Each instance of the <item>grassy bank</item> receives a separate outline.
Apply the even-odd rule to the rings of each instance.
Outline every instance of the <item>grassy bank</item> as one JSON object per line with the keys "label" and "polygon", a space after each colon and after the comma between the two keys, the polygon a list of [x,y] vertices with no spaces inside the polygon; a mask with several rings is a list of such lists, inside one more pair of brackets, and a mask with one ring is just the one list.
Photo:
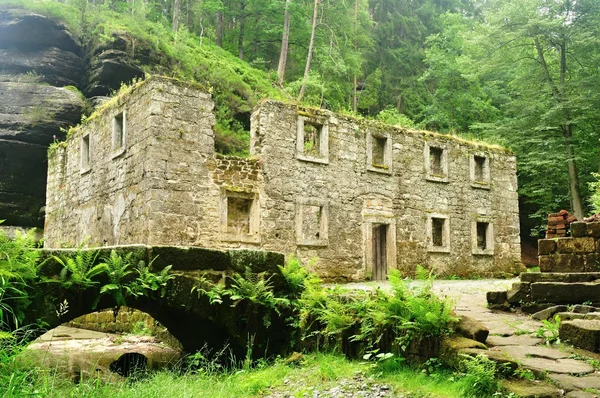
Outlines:
{"label": "grassy bank", "polygon": [[433,369],[432,373],[420,369],[406,368],[392,358],[384,363],[349,361],[340,355],[314,353],[306,355],[291,363],[280,360],[251,369],[241,369],[229,371],[200,369],[196,372],[161,371],[138,381],[116,382],[106,383],[92,378],[76,384],[60,375],[35,371],[30,370],[30,379],[20,379],[25,384],[14,390],[14,394],[6,390],[1,395],[6,397],[32,395],[48,397],[158,397],[199,397],[224,398],[268,396],[279,397],[295,397],[312,396],[316,391],[325,396],[339,390],[347,393],[382,391],[388,396],[433,397],[463,397],[469,386],[465,379],[442,370]]}

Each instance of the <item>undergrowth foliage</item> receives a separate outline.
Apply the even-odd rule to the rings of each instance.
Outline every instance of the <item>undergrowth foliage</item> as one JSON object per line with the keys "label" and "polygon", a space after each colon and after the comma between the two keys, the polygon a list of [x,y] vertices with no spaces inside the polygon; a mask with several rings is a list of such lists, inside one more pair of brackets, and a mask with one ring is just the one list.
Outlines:
{"label": "undergrowth foliage", "polygon": [[351,358],[377,349],[403,357],[412,341],[432,337],[439,337],[450,333],[453,317],[451,303],[441,299],[431,293],[431,280],[416,287],[410,287],[397,271],[391,271],[390,278],[392,289],[391,293],[378,289],[372,291],[346,290],[339,287],[325,288],[317,276],[307,271],[297,258],[291,257],[285,266],[279,266],[287,286],[280,292],[275,290],[270,278],[263,273],[252,273],[248,268],[244,275],[238,274],[229,277],[223,282],[213,283],[204,278],[193,289],[198,295],[207,297],[210,305],[222,305],[226,302],[233,307],[245,302],[249,311],[263,313],[263,323],[268,328],[272,316],[279,316],[286,311],[288,324],[297,330],[306,348],[342,351]]}

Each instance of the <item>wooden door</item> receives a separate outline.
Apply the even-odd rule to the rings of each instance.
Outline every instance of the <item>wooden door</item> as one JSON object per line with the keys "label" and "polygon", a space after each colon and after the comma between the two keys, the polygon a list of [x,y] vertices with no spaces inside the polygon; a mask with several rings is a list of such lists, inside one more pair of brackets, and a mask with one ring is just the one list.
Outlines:
{"label": "wooden door", "polygon": [[387,240],[387,225],[383,225],[374,225],[372,230],[373,268],[373,280],[387,280],[387,248],[386,244]]}

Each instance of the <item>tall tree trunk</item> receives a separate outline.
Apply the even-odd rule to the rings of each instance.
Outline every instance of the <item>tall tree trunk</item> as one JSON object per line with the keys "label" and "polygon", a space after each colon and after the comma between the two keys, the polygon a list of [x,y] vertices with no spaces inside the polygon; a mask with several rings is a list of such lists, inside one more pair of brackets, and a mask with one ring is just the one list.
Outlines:
{"label": "tall tree trunk", "polygon": [[303,80],[298,98],[298,102],[302,100],[305,94],[306,88],[306,84],[308,77],[311,65],[314,47],[316,28],[318,16],[318,12],[319,0],[314,0],[314,6],[312,28],[306,64],[304,74]]}
{"label": "tall tree trunk", "polygon": [[246,5],[244,0],[243,0],[241,1],[240,2],[240,13],[239,20],[240,28],[239,32],[238,41],[239,59],[244,60],[244,44],[245,22],[245,7]]}
{"label": "tall tree trunk", "polygon": [[177,32],[179,27],[179,26],[180,4],[181,0],[176,0],[174,1],[173,12],[172,25],[174,32]]}
{"label": "tall tree trunk", "polygon": [[[354,49],[355,53],[358,53],[358,1],[360,0],[355,0],[354,9]],[[357,111],[357,105],[358,101],[357,96],[357,76],[355,72],[353,80],[353,111],[356,115]]]}
{"label": "tall tree trunk", "polygon": [[220,47],[222,47],[223,39],[223,11],[219,10],[216,15],[216,44]]}
{"label": "tall tree trunk", "polygon": [[283,86],[284,82],[285,72],[287,60],[289,43],[290,25],[290,20],[289,5],[292,0],[285,0],[284,23],[284,28],[281,47],[280,55],[277,72],[279,86]]}
{"label": "tall tree trunk", "polygon": [[564,37],[559,46],[560,54],[560,69],[559,86],[557,86],[550,73],[539,38],[535,37],[534,41],[542,71],[546,80],[550,87],[554,98],[562,108],[563,112],[564,122],[561,128],[563,134],[565,147],[567,154],[567,163],[569,184],[571,207],[576,217],[581,221],[584,216],[583,208],[579,186],[579,180],[574,148],[572,140],[573,130],[571,119],[570,111],[565,105],[566,99],[565,82],[565,78],[567,70],[566,59],[566,45]]}

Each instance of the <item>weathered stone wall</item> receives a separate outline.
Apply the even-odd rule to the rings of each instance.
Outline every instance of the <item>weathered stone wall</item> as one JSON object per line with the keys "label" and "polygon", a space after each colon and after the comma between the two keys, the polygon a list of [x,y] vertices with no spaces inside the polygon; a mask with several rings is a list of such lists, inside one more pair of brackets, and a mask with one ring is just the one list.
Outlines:
{"label": "weathered stone wall", "polygon": [[[49,155],[49,169],[47,191],[47,213],[45,229],[45,242],[48,247],[75,246],[85,242],[91,246],[159,242],[168,245],[167,239],[161,240],[162,230],[174,231],[159,224],[164,221],[164,214],[159,211],[162,204],[167,203],[172,207],[164,212],[177,213],[174,203],[182,193],[182,187],[186,182],[172,175],[174,168],[188,171],[188,181],[195,180],[194,170],[188,170],[193,165],[181,163],[182,158],[188,149],[197,155],[197,162],[201,164],[207,158],[186,144],[186,137],[202,135],[206,129],[210,130],[214,119],[211,113],[203,120],[200,110],[197,115],[188,114],[189,121],[179,120],[171,110],[182,102],[186,110],[207,108],[206,112],[212,111],[212,102],[207,94],[163,82],[157,79],[148,84],[139,85],[129,94],[118,99],[86,124],[85,128],[79,128],[68,138],[65,144]],[[113,149],[113,124],[115,116],[125,114],[124,142],[122,147]],[[85,136],[89,137],[90,158],[89,167],[82,165],[82,141]],[[173,139],[184,145],[176,149],[172,144]],[[184,202],[180,206],[188,208],[193,204]],[[205,129],[197,128],[200,123],[207,123]]]}
{"label": "weathered stone wall", "polygon": [[[516,172],[514,156],[499,148],[493,148],[438,134],[397,129],[319,110],[304,109],[266,100],[252,115],[251,160],[214,154],[213,104],[208,94],[164,79],[151,78],[68,138],[66,148],[51,155],[50,159],[45,246],[56,247],[62,243],[81,244],[89,237],[88,245],[117,244],[183,245],[220,248],[256,248],[296,254],[303,260],[317,259],[310,266],[326,279],[357,280],[373,276],[381,277],[373,267],[375,259],[411,275],[419,263],[447,275],[487,274],[513,271],[520,257]],[[111,119],[125,110],[126,118],[126,150],[116,156],[111,149]],[[80,140],[88,133],[93,158],[89,172],[81,170]]]}
{"label": "weathered stone wall", "polygon": [[541,272],[596,272],[600,271],[600,222],[594,222],[590,223],[582,222],[574,222],[570,224],[571,237],[563,237],[555,239],[540,239],[538,242],[538,249],[540,269]]}
{"label": "weathered stone wall", "polygon": [[[265,249],[296,253],[303,260],[318,258],[313,267],[322,275],[337,279],[361,279],[372,274],[371,230],[375,224],[388,224],[388,263],[392,268],[395,264],[405,274],[412,274],[418,264],[448,275],[486,274],[513,271],[520,255],[516,168],[514,156],[501,149],[484,146],[437,134],[385,127],[322,111],[298,109],[294,106],[269,101],[262,104],[253,115],[252,152],[263,164],[264,190],[261,194],[261,244]],[[311,200],[326,203],[328,207],[328,240],[314,244],[298,244],[296,211],[301,204]],[[307,160],[297,148],[297,128],[299,116],[309,123],[328,125],[329,144],[326,163]],[[476,251],[474,225],[477,220],[493,225],[492,239],[487,250]],[[432,247],[429,219],[439,217],[449,223],[444,247]],[[391,156],[383,167],[377,167],[370,154],[374,147],[373,136],[389,140],[385,149]],[[441,173],[437,176],[426,162],[428,147],[438,147],[444,150]],[[486,159],[487,178],[481,184],[473,180],[473,154]]]}

